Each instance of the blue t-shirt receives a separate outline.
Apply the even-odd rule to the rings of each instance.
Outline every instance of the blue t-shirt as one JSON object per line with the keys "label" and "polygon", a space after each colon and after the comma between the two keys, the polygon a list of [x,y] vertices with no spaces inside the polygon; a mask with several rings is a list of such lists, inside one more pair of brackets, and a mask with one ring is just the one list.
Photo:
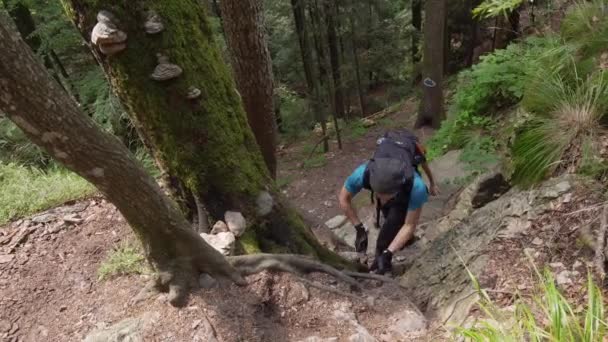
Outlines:
{"label": "blue t-shirt", "polygon": [[[416,170],[414,173],[414,181],[409,200],[408,210],[412,211],[421,208],[428,200],[428,190],[420,174]],[[362,190],[364,186],[364,175],[367,167],[367,163],[364,163],[355,169],[355,170],[347,179],[344,185],[347,191],[354,196]]]}

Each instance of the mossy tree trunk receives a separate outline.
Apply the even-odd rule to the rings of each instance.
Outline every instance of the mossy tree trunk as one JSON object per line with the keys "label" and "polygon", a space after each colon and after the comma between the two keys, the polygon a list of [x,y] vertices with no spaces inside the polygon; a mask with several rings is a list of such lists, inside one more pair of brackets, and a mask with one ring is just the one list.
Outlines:
{"label": "mossy tree trunk", "polygon": [[155,266],[161,277],[158,285],[168,287],[171,293],[170,299],[173,304],[182,303],[189,279],[201,272],[228,277],[241,284],[245,282],[240,275],[219,252],[210,246],[190,228],[188,223],[174,204],[162,192],[152,177],[148,174],[127,149],[116,137],[102,131],[57,84],[8,22],[8,18],[0,13],[0,108],[34,143],[43,148],[54,158],[92,183],[118,208],[141,241],[149,261]]}
{"label": "mossy tree trunk", "polygon": [[[175,178],[203,202],[213,218],[222,219],[226,210],[239,210],[246,217],[249,227],[239,241],[245,252],[273,251],[290,252],[314,255],[324,260],[336,260],[334,255],[321,246],[293,209],[288,206],[280,196],[268,171],[249,125],[238,94],[227,67],[222,61],[219,49],[214,40],[204,8],[195,0],[170,1],[160,0],[136,2],[90,0],[66,0],[66,4],[75,23],[88,41],[99,10],[109,10],[119,19],[118,27],[128,34],[128,47],[115,56],[101,58],[105,70],[117,94],[121,99],[143,139],[153,152],[162,169]],[[178,78],[163,82],[152,81],[150,76],[157,64],[156,53],[162,53],[184,70]],[[162,18],[166,30],[156,35],[147,35],[142,28],[147,10],[155,10]],[[199,88],[202,94],[197,100],[187,100],[188,87]],[[272,198],[272,208],[266,211],[265,207],[268,197]]]}
{"label": "mossy tree trunk", "polygon": [[264,29],[263,9],[261,0],[222,0],[221,5],[223,16],[223,25],[229,48],[231,53],[234,76],[246,110],[249,124],[261,149],[265,162],[273,178],[276,176],[276,156],[277,134],[276,121],[273,104],[273,81],[271,61]]}

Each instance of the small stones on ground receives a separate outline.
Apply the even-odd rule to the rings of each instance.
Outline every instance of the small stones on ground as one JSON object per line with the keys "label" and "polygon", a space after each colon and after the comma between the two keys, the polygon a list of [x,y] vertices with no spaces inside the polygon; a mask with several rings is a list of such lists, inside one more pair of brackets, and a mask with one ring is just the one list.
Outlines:
{"label": "small stones on ground", "polygon": [[225,222],[224,222],[220,220],[215,223],[211,231],[211,234],[215,235],[221,232],[228,232],[229,230],[229,229]]}
{"label": "small stones on ground", "polygon": [[581,261],[577,260],[576,260],[573,265],[573,269],[575,269],[579,268],[583,266],[583,263]]}
{"label": "small stones on ground", "polygon": [[552,268],[558,269],[559,268],[563,268],[561,269],[565,268],[564,264],[560,262],[555,262],[553,263],[549,263],[549,266]]}
{"label": "small stones on ground", "polygon": [[524,253],[525,255],[529,255],[530,257],[534,257],[535,253],[536,253],[536,249],[532,248],[524,248]]}
{"label": "small stones on ground", "polygon": [[556,279],[557,284],[560,285],[569,285],[573,283],[571,279],[570,278],[571,272],[570,272],[566,270],[557,274]]}
{"label": "small stones on ground", "polygon": [[193,330],[197,328],[198,328],[198,327],[202,322],[202,320],[200,319],[196,320],[195,320],[192,325],[191,329]]}
{"label": "small stones on ground", "polygon": [[374,296],[369,296],[366,298],[366,302],[369,307],[374,307],[375,305],[376,300]]}
{"label": "small stones on ground", "polygon": [[63,221],[70,224],[79,224],[83,222],[83,220],[81,216],[77,214],[71,214],[63,217]]}
{"label": "small stones on ground", "polygon": [[532,240],[532,244],[537,245],[535,246],[539,246],[543,245],[544,241],[541,239],[537,237],[536,237]]}
{"label": "small stones on ground", "polygon": [[236,237],[240,237],[245,231],[246,227],[246,221],[242,214],[239,212],[227,211],[225,214],[225,221],[229,229]]}
{"label": "small stones on ground", "polygon": [[300,342],[338,342],[338,338],[336,337],[324,338],[317,336],[311,336],[309,337],[299,341]]}
{"label": "small stones on ground", "polygon": [[67,306],[63,305],[59,308],[59,312],[63,312],[67,310]]}
{"label": "small stones on ground", "polygon": [[290,286],[288,292],[287,305],[292,306],[303,303],[309,300],[310,296],[309,292],[305,285],[299,282],[293,282]]}
{"label": "small stones on ground", "polygon": [[48,213],[43,213],[32,218],[32,222],[37,223],[48,223],[57,219],[56,215]]}
{"label": "small stones on ground", "polygon": [[14,255],[10,254],[8,255],[0,255],[0,264],[2,264],[10,262],[14,259]]}

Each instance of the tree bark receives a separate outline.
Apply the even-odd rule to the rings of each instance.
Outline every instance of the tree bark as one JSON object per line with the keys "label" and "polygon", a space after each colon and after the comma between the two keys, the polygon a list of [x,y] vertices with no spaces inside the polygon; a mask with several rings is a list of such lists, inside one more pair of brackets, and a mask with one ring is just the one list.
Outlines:
{"label": "tree bark", "polygon": [[348,14],[349,19],[350,29],[351,43],[355,68],[357,88],[360,109],[361,111],[361,116],[364,116],[366,113],[366,107],[365,100],[361,78],[360,64],[358,54],[356,34],[354,22],[354,10],[353,6],[355,2],[351,1],[351,7],[349,15]]}
{"label": "tree bark", "polygon": [[420,59],[420,53],[419,49],[420,43],[420,37],[422,34],[422,0],[411,0],[412,24],[413,29],[414,27],[414,32],[412,34],[411,39],[412,47],[411,45],[412,60],[413,70],[414,72],[412,76],[412,84],[417,84],[420,79],[420,69],[419,65]]}
{"label": "tree bark", "polygon": [[262,152],[263,157],[272,177],[276,177],[276,160],[277,130],[273,102],[273,82],[271,61],[264,30],[264,24],[262,4],[262,0],[222,0],[221,5],[224,29],[232,59],[232,64],[237,86],[243,100],[244,106],[248,116],[248,122],[251,127]]}
{"label": "tree bark", "polygon": [[446,0],[426,0],[425,5],[424,44],[423,73],[422,92],[423,94],[420,108],[415,127],[431,126],[429,127],[438,128],[445,115],[443,103],[443,95],[442,88],[444,68],[445,32]]}
{"label": "tree bark", "polygon": [[330,58],[334,87],[335,115],[344,119],[345,115],[344,94],[342,81],[340,59],[338,45],[338,37],[336,29],[337,8],[334,2],[336,0],[324,0],[326,18],[328,43],[330,54]]}
{"label": "tree bark", "polygon": [[202,238],[189,228],[189,224],[176,207],[163,193],[154,180],[137,162],[134,157],[118,139],[104,132],[86,115],[81,112],[74,101],[51,79],[43,66],[38,63],[33,53],[6,22],[6,17],[0,14],[0,108],[33,142],[42,147],[54,158],[92,183],[118,208],[141,241],[147,258],[159,272],[162,279],[160,285],[169,287],[172,304],[179,304],[184,298],[184,291],[190,276],[202,272],[228,277],[240,284],[245,282],[220,253],[204,242]]}
{"label": "tree bark", "polygon": [[[180,182],[191,192],[200,198],[212,219],[222,219],[227,210],[240,210],[248,221],[248,229],[238,242],[243,252],[276,251],[315,255],[323,260],[339,260],[317,242],[310,230],[292,208],[286,205],[269,174],[249,125],[227,66],[223,63],[218,46],[214,40],[205,11],[197,0],[185,0],[178,2],[159,0],[147,1],[145,10],[153,9],[162,17],[166,29],[158,35],[148,35],[140,28],[146,12],[130,2],[116,2],[93,0],[72,0],[67,3],[73,19],[87,40],[100,9],[111,10],[120,22],[117,27],[128,34],[128,47],[117,55],[100,58],[108,77],[147,146],[151,149],[161,169]],[[170,62],[179,65],[184,71],[179,77],[161,82],[151,80],[150,75],[157,65],[156,54],[160,52],[167,56]],[[186,97],[189,87],[197,87],[202,93],[198,99],[190,100]],[[264,204],[271,204],[270,211],[266,210]]]}

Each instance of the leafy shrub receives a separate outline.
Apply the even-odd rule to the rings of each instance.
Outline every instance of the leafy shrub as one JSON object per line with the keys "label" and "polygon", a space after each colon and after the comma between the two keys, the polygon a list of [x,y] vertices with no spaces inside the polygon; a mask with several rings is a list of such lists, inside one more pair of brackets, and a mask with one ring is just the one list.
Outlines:
{"label": "leafy shrub", "polygon": [[4,162],[6,163],[13,162],[22,165],[43,167],[49,164],[50,159],[44,151],[34,144],[30,142],[23,132],[7,118],[0,118],[0,162]]}
{"label": "leafy shrub", "polygon": [[57,166],[51,166],[47,171],[42,171],[36,168],[12,164],[4,164],[0,161],[0,225],[12,219],[42,211],[69,201],[83,198],[95,193],[95,188],[82,178]]}
{"label": "leafy shrub", "polygon": [[309,105],[308,101],[300,97],[294,92],[284,86],[280,86],[275,90],[278,96],[281,115],[281,125],[285,136],[289,138],[297,138],[306,133],[310,132],[314,126],[315,119],[311,110],[309,110]]}
{"label": "leafy shrub", "polygon": [[570,8],[562,22],[561,29],[561,35],[566,41],[577,44],[581,53],[585,56],[589,56],[596,55],[606,50],[608,42],[608,3],[603,0],[593,0],[584,2],[580,1]]}

